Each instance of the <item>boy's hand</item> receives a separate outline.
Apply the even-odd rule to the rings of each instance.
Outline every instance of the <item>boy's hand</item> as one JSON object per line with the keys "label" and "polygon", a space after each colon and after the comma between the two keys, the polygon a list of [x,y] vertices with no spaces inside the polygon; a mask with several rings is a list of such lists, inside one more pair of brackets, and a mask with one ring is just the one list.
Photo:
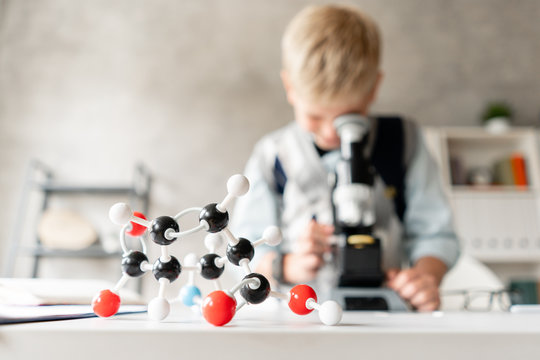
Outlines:
{"label": "boy's hand", "polygon": [[323,264],[323,254],[330,251],[330,238],[334,231],[334,226],[321,224],[315,220],[311,220],[297,242],[296,247],[294,252],[286,255],[283,260],[283,272],[284,280],[290,283],[302,283],[310,281],[314,279],[319,269]]}
{"label": "boy's hand", "polygon": [[413,268],[400,271],[396,269],[389,270],[387,274],[388,282],[388,286],[399,294],[402,298],[408,302],[419,311],[432,311],[437,309],[440,305],[440,301],[438,289],[434,276],[430,274],[420,272],[419,270],[413,267]]}
{"label": "boy's hand", "polygon": [[446,265],[438,259],[431,257],[427,257],[419,260],[414,267],[405,270],[391,269],[387,273],[387,285],[419,311],[434,311],[440,307],[439,285],[446,270]]}

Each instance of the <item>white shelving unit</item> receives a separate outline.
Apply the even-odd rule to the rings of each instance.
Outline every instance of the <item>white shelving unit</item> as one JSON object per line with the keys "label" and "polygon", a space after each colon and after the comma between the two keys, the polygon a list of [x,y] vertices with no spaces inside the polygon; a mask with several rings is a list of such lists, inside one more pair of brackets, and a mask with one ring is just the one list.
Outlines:
{"label": "white shelving unit", "polygon": [[[501,134],[492,134],[479,127],[451,127],[447,128],[425,128],[425,134],[428,146],[441,167],[442,180],[453,207],[456,230],[461,241],[463,251],[486,263],[500,264],[505,263],[540,263],[540,190],[539,151],[536,131],[531,128],[515,128]],[[515,186],[487,185],[483,186],[453,183],[451,159],[459,158],[465,172],[479,168],[492,168],[494,162],[517,152],[525,158],[528,186]]]}
{"label": "white shelving unit", "polygon": [[46,258],[76,258],[80,259],[87,258],[119,258],[121,254],[120,250],[109,251],[100,240],[86,248],[79,250],[56,249],[48,248],[42,244],[37,230],[33,231],[30,239],[25,239],[22,227],[31,226],[29,219],[35,214],[39,218],[50,205],[52,198],[57,197],[81,196],[93,199],[99,196],[111,196],[116,199],[122,199],[132,204],[138,204],[142,209],[143,213],[147,214],[150,198],[150,191],[152,178],[148,170],[141,164],[136,166],[132,182],[127,184],[109,185],[85,185],[59,182],[54,176],[54,172],[38,160],[33,160],[29,163],[20,200],[18,215],[15,224],[10,246],[10,250],[5,262],[4,277],[11,277],[15,276],[15,266],[18,258],[29,257],[34,261],[31,271],[31,277],[35,278],[39,277],[39,269],[41,261]]}

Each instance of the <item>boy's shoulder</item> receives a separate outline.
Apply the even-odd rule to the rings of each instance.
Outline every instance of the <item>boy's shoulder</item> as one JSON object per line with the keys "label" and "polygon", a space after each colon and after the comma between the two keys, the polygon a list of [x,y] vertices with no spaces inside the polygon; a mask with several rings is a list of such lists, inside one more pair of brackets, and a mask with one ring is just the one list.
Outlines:
{"label": "boy's shoulder", "polygon": [[264,142],[273,142],[280,141],[287,134],[297,131],[298,126],[296,122],[292,121],[291,122],[285,125],[266,134],[259,140],[259,143]]}
{"label": "boy's shoulder", "polygon": [[250,163],[257,164],[258,168],[263,170],[266,174],[267,178],[275,178],[273,171],[283,172],[284,167],[289,168],[290,163],[297,164],[309,151],[305,150],[312,146],[313,139],[310,134],[305,131],[294,121],[268,133],[261,138],[255,145],[250,158]]}
{"label": "boy's shoulder", "polygon": [[297,139],[300,137],[305,139],[308,135],[302,131],[296,122],[293,121],[280,128],[274,130],[270,132],[265,135],[256,143],[255,148],[256,149],[264,150],[266,152],[277,152],[283,142],[293,137]]}

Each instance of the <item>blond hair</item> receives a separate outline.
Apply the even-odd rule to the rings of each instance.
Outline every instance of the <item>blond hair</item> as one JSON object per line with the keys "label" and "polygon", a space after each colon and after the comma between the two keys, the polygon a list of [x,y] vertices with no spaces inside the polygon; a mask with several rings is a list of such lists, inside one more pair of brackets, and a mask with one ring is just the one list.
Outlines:
{"label": "blond hair", "polygon": [[299,95],[308,100],[327,103],[345,102],[354,101],[368,94],[375,84],[379,72],[380,54],[380,39],[378,27],[372,19],[355,8],[331,5],[324,6],[311,6],[304,9],[294,17],[286,29],[282,42],[282,56],[283,68],[288,75],[289,81]]}

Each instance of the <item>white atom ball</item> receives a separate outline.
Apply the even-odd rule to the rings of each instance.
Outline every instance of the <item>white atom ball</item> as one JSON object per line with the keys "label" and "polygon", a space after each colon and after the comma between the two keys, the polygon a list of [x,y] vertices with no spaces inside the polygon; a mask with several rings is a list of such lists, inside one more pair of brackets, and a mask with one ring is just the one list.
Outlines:
{"label": "white atom ball", "polygon": [[248,180],[246,176],[239,174],[237,174],[230,177],[227,183],[227,189],[229,194],[233,196],[238,197],[246,194],[249,190],[250,185]]}
{"label": "white atom ball", "polygon": [[197,262],[198,264],[198,259],[196,254],[194,253],[188,253],[184,258],[184,265],[187,266],[196,266]]}
{"label": "white atom ball", "polygon": [[342,308],[337,302],[330,300],[322,303],[319,309],[319,318],[323,324],[332,326],[337,324],[341,321],[342,317]]}
{"label": "white atom ball", "polygon": [[279,244],[282,240],[282,234],[280,229],[276,226],[270,226],[265,229],[262,236],[266,241],[267,244],[271,246],[275,246]]}
{"label": "white atom ball", "polygon": [[123,225],[127,224],[130,220],[133,213],[130,207],[125,203],[117,203],[111,207],[109,213],[109,217],[113,223],[119,225]]}
{"label": "white atom ball", "polygon": [[148,304],[148,310],[147,308],[149,318],[156,321],[160,321],[166,318],[170,311],[170,305],[168,301],[164,298],[160,297],[153,298]]}

